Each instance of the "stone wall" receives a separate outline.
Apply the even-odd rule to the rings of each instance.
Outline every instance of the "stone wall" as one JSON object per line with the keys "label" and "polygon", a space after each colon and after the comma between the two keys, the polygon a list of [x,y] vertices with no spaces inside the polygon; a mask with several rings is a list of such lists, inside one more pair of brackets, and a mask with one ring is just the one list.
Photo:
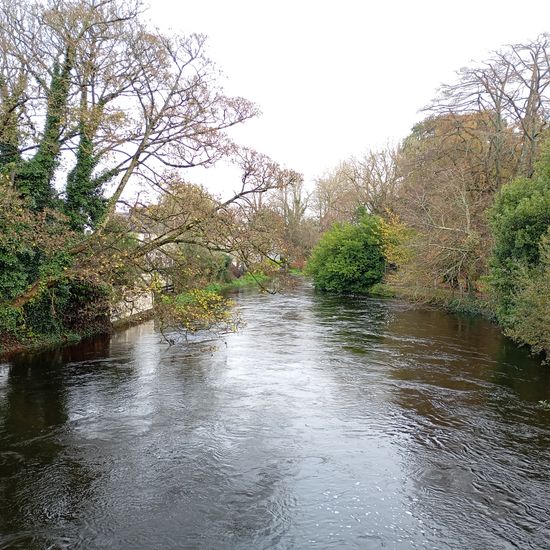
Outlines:
{"label": "stone wall", "polygon": [[127,291],[121,301],[120,301],[111,308],[111,322],[115,324],[126,321],[130,321],[134,318],[136,318],[152,311],[153,307],[153,293],[149,291],[144,291],[140,292],[133,289],[131,291]]}

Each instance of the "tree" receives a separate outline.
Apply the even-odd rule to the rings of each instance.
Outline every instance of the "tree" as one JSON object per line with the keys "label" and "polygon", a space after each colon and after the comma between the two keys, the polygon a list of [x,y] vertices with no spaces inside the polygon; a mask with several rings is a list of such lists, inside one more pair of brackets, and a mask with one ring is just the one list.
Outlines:
{"label": "tree", "polygon": [[287,265],[292,265],[302,267],[306,259],[309,255],[319,236],[318,226],[308,213],[311,193],[306,192],[302,176],[294,173],[288,184],[274,191],[269,194],[267,204],[274,214],[279,217],[282,224],[282,232],[280,236],[279,251]]}
{"label": "tree", "polygon": [[[0,170],[2,193],[14,199],[29,230],[20,234],[23,244],[6,243],[0,266],[0,279],[17,281],[0,298],[1,308],[19,311],[71,281],[87,281],[93,285],[115,285],[141,279],[139,274],[163,265],[175,246],[186,244],[250,255],[247,234],[238,223],[253,201],[269,190],[284,185],[283,170],[267,156],[234,145],[226,131],[258,114],[255,105],[240,97],[228,97],[218,83],[216,67],[205,53],[205,36],[165,34],[145,24],[141,0],[47,0],[43,3],[0,0]],[[238,188],[228,200],[220,201],[186,184],[188,168],[211,165],[223,157],[231,159],[241,167],[242,178]],[[31,238],[32,230],[60,237],[47,242]],[[143,200],[145,192],[155,195],[158,209]],[[138,232],[151,235],[146,240],[135,237]],[[15,235],[20,221],[11,218]]]}
{"label": "tree", "polygon": [[544,354],[547,362],[550,357],[550,230],[542,238],[540,246],[540,262],[532,270],[524,270],[517,280],[518,288],[514,296],[513,305],[513,317],[508,324],[506,331],[516,342],[529,345],[534,353]]}
{"label": "tree", "polygon": [[383,216],[389,210],[398,185],[399,178],[396,160],[397,151],[390,146],[383,149],[368,151],[359,157],[352,157],[342,162],[334,169],[317,180],[312,200],[321,227],[324,231],[336,221],[349,221],[353,219],[358,207],[364,207],[369,213]]}
{"label": "tree", "polygon": [[385,272],[386,260],[384,252],[384,245],[380,219],[363,212],[355,223],[338,223],[325,233],[315,248],[307,265],[307,273],[313,277],[315,287],[321,290],[340,293],[365,293],[375,284],[381,281]]}
{"label": "tree", "polygon": [[357,198],[358,203],[365,208],[369,213],[382,216],[391,208],[391,204],[399,182],[399,175],[397,169],[397,150],[389,146],[379,150],[371,150],[358,157],[352,157],[342,164],[342,169]]}
{"label": "tree", "polygon": [[401,178],[393,208],[400,220],[414,230],[411,241],[414,257],[401,273],[401,279],[411,279],[426,286],[444,284],[461,291],[475,290],[479,279],[485,268],[485,261],[490,245],[490,238],[484,212],[491,202],[493,194],[488,186],[484,166],[480,160],[485,142],[483,137],[487,123],[486,117],[478,114],[460,116],[431,117],[416,125],[412,132],[403,142],[398,157],[399,172]]}
{"label": "tree", "polygon": [[334,223],[352,220],[358,206],[358,199],[349,179],[343,162],[340,165],[316,179],[311,201],[313,209],[318,220],[321,231],[327,231]]}
{"label": "tree", "polygon": [[401,274],[401,278],[415,281],[427,286],[444,284],[454,290],[465,291],[479,290],[484,286],[480,279],[487,269],[486,260],[490,253],[492,236],[485,213],[499,189],[517,176],[532,178],[534,163],[547,130],[548,112],[548,85],[550,81],[550,66],[548,60],[549,37],[545,33],[529,43],[512,45],[492,53],[487,60],[459,70],[456,82],[442,86],[438,95],[426,109],[430,116],[417,125],[403,143],[398,156],[399,185],[394,209],[403,221],[415,230],[411,243],[416,257]]}
{"label": "tree", "polygon": [[[550,81],[550,35],[544,33],[528,43],[509,45],[505,49],[493,52],[488,59],[471,67],[460,69],[456,83],[443,85],[438,96],[426,110],[435,115],[464,115],[474,113],[487,113],[489,125],[486,130],[487,149],[483,159],[496,189],[510,177],[522,176],[531,177],[534,169],[534,163],[547,128],[549,101],[547,91]],[[515,164],[511,175],[503,165],[509,158],[508,137],[509,127],[518,132],[517,149],[514,153]]]}
{"label": "tree", "polygon": [[[255,107],[244,99],[226,97],[215,81],[216,68],[204,54],[205,38],[199,35],[169,37],[146,27],[139,16],[142,8],[139,2],[123,3],[116,0],[51,0],[45,5],[4,1],[1,7],[2,50],[11,63],[4,67],[3,82],[15,75],[28,74],[27,80],[5,91],[7,98],[18,105],[19,112],[4,124],[9,136],[13,136],[11,144],[17,163],[11,166],[15,186],[35,199],[37,208],[44,207],[54,194],[53,181],[55,177],[65,177],[68,208],[73,211],[79,205],[79,181],[95,185],[94,190],[111,181],[115,183],[107,214],[114,212],[115,205],[131,178],[148,176],[163,167],[182,168],[210,164],[227,152],[229,143],[222,131],[257,114]],[[73,169],[64,175],[59,165],[63,151],[73,156]]]}

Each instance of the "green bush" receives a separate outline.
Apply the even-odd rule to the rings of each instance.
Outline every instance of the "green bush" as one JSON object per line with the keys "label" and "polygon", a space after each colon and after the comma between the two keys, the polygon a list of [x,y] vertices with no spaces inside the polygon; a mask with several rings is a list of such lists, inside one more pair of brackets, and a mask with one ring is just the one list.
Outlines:
{"label": "green bush", "polygon": [[356,223],[347,223],[335,224],[330,230],[325,233],[318,244],[314,249],[306,267],[306,273],[312,276],[315,287],[321,290],[340,293],[367,293],[373,285],[380,282],[384,275],[386,263],[382,230],[382,223],[379,218],[362,213]]}
{"label": "green bush", "polygon": [[0,303],[0,353],[5,352],[4,346],[7,342],[7,348],[16,344],[26,345],[45,344],[66,340],[69,335],[85,336],[110,331],[109,304],[109,288],[82,280],[65,280],[50,288],[45,289],[22,307],[17,308],[5,303]]}
{"label": "green bush", "polygon": [[549,250],[550,228],[550,171],[546,165],[548,158],[543,156],[533,179],[520,178],[503,187],[489,212],[489,218],[494,241],[488,279],[495,306],[497,318],[507,333],[520,343],[527,343],[537,352],[550,352],[550,325],[548,317],[549,304],[550,254]]}
{"label": "green bush", "polygon": [[514,308],[512,321],[506,333],[517,341],[528,344],[535,353],[544,353],[550,359],[550,231],[541,243],[541,261],[539,266],[529,271],[525,271],[519,280],[520,288],[513,297]]}

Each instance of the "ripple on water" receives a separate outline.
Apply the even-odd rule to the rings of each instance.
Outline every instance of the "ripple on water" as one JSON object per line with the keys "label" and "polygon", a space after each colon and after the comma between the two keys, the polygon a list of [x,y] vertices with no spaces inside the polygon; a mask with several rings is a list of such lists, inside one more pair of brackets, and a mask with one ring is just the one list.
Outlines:
{"label": "ripple on water", "polygon": [[492,325],[394,301],[323,296],[304,286],[279,295],[244,294],[236,300],[247,327],[216,342],[207,334],[194,335],[185,346],[166,347],[150,323],[115,334],[109,342],[0,367],[0,548],[205,548],[209,549],[478,548],[546,548],[550,535],[550,416],[536,404],[550,397],[550,378],[522,352],[508,346]]}

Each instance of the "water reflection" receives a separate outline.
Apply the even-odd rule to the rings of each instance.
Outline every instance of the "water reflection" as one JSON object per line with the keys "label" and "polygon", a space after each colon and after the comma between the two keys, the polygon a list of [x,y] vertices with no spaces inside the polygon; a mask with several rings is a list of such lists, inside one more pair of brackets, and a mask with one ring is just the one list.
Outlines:
{"label": "water reflection", "polygon": [[90,356],[108,354],[109,340],[104,337],[75,347],[52,351],[37,355],[22,355],[13,360],[9,369],[4,367],[6,374],[5,386],[0,389],[0,473],[0,533],[6,534],[2,546],[13,548],[41,548],[48,547],[52,539],[62,542],[66,539],[65,530],[78,515],[82,501],[94,479],[94,475],[79,459],[78,453],[66,443],[65,434],[69,418],[67,402],[68,388],[71,382],[65,367],[68,362],[79,361]]}
{"label": "water reflection", "polygon": [[275,296],[246,294],[237,300],[248,327],[220,342],[194,340],[187,348],[166,347],[150,323],[69,350],[19,359],[0,371],[0,548],[207,548],[211,549],[286,548],[546,548],[550,465],[550,415],[537,401],[550,398],[549,373],[506,341],[492,324],[391,301],[335,298],[316,294],[303,286]]}
{"label": "water reflection", "polygon": [[[495,327],[479,320],[448,315],[441,319],[442,315],[432,311],[419,312],[412,317],[425,316],[423,327],[436,334],[422,354],[422,363],[414,349],[403,349],[402,361],[396,361],[389,375],[398,380],[393,389],[397,405],[402,414],[401,426],[412,435],[406,448],[407,458],[405,463],[418,494],[417,514],[434,529],[452,533],[453,540],[475,538],[479,547],[495,545],[497,540],[500,547],[542,548],[549,535],[547,519],[549,511],[542,501],[537,505],[525,507],[525,487],[529,486],[532,498],[547,491],[550,481],[548,470],[539,468],[550,460],[548,436],[548,418],[539,426],[541,407],[520,400],[531,400],[534,393],[548,391],[549,384],[545,371],[522,351],[511,348]],[[396,316],[389,328],[391,334],[414,335],[410,315]],[[521,377],[532,375],[531,383],[524,386],[520,395],[513,380],[501,378],[500,373],[510,369],[519,370],[524,368]],[[534,385],[542,382],[542,387],[537,390]]]}

